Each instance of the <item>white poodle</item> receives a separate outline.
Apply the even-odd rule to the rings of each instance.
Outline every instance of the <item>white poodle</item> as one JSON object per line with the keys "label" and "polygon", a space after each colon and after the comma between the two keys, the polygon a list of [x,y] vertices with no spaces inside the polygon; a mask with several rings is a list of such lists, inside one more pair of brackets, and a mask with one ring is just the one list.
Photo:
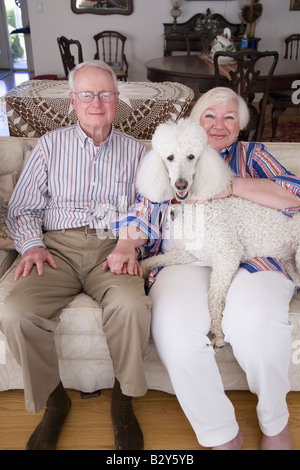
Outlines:
{"label": "white poodle", "polygon": [[[161,202],[175,199],[182,204],[170,204],[168,214],[164,223],[163,243],[172,251],[148,258],[142,262],[144,277],[156,267],[197,262],[200,261],[212,268],[208,301],[212,321],[211,329],[214,347],[224,347],[224,339],[221,327],[221,320],[228,290],[241,262],[257,257],[272,257],[281,260],[287,272],[299,288],[300,286],[300,214],[289,217],[278,211],[236,197],[208,200],[228,187],[232,177],[232,172],[216,151],[208,145],[205,131],[199,124],[188,119],[182,119],[175,123],[161,124],[154,133],[152,140],[152,149],[145,158],[137,176],[137,186],[140,193],[152,202]],[[170,241],[174,246],[170,249]],[[207,201],[202,204],[198,201]]]}

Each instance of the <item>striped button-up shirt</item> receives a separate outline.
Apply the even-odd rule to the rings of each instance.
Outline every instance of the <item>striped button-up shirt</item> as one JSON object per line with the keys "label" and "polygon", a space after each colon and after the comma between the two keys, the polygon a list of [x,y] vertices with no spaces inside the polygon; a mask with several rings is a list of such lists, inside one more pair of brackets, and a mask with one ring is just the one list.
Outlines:
{"label": "striped button-up shirt", "polygon": [[[262,178],[267,178],[284,187],[300,199],[300,178],[287,171],[273,156],[268,153],[264,145],[254,143],[244,144],[237,142],[231,146],[221,151],[221,156],[228,164],[237,176],[243,177]],[[170,202],[154,203],[139,195],[134,206],[130,210],[127,215],[116,219],[112,223],[112,230],[117,235],[126,225],[135,225],[148,235],[149,242],[146,248],[151,254],[156,254],[162,251],[163,230]],[[256,258],[240,265],[250,272],[254,272],[266,270],[277,270],[284,271],[282,263],[278,260],[271,258]],[[155,279],[158,270],[154,270],[151,274],[148,280],[148,287],[150,288]],[[300,209],[299,208],[289,208],[283,211],[288,217]]]}
{"label": "striped button-up shirt", "polygon": [[127,212],[128,208],[133,204],[136,196],[135,179],[139,163],[148,150],[142,143],[131,137],[112,129],[109,138],[98,147],[94,146],[92,140],[88,138],[78,124],[47,133],[39,139],[24,167],[9,204],[8,213],[6,222],[10,233],[14,241],[16,249],[23,254],[30,248],[43,245],[43,230],[60,230],[88,225],[92,228],[104,229],[109,228],[111,219]]}

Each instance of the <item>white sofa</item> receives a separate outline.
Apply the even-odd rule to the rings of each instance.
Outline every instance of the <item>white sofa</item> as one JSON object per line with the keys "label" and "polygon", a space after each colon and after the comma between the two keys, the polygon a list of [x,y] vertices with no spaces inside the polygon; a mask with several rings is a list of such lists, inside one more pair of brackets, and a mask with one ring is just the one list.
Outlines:
{"label": "white sofa", "polygon": [[[81,292],[62,312],[55,336],[60,364],[61,377],[65,387],[79,390],[87,393],[113,386],[114,378],[111,360],[102,328],[101,317],[101,310],[96,302],[88,296]],[[17,254],[12,248],[12,241],[6,237],[4,219],[8,200],[22,166],[23,161],[27,154],[35,143],[35,139],[10,137],[0,137],[0,249],[0,316],[5,297],[13,286],[13,276]],[[7,346],[4,335],[0,332],[0,390],[23,389],[23,382],[21,369],[12,356]],[[230,345],[226,345],[224,349],[217,353],[217,358],[224,384],[226,390],[243,390],[248,389],[246,378],[233,356]],[[291,359],[290,372],[291,390],[296,391],[300,389],[300,292],[294,296],[290,306],[290,321],[294,325],[293,334],[293,351]],[[144,359],[145,371],[149,388],[173,393],[173,389],[166,371],[159,359],[152,341],[150,340]],[[286,168],[300,176],[300,143],[267,143],[268,147],[271,152]]]}

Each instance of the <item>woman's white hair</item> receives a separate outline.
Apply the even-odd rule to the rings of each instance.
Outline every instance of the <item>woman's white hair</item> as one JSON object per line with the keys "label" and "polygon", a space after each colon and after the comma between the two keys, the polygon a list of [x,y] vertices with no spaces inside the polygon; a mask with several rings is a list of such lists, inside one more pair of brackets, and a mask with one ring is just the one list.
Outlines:
{"label": "woman's white hair", "polygon": [[248,124],[250,116],[248,107],[244,99],[233,91],[232,89],[225,87],[217,87],[210,90],[200,97],[193,108],[190,116],[192,120],[199,122],[202,115],[208,108],[216,105],[222,103],[232,100],[236,100],[238,108],[239,122],[239,129],[242,130],[246,128]]}
{"label": "woman's white hair", "polygon": [[108,71],[111,75],[113,79],[115,85],[116,93],[118,90],[118,82],[117,77],[113,69],[107,64],[103,61],[99,60],[90,60],[81,63],[71,70],[68,77],[69,88],[71,92],[75,92],[75,80],[77,71],[78,71],[86,67],[95,67],[104,70]]}

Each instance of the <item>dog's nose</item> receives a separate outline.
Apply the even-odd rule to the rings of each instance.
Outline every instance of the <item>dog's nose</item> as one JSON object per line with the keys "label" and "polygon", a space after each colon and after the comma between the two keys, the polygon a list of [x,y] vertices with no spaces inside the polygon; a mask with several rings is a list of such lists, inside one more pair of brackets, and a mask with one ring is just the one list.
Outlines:
{"label": "dog's nose", "polygon": [[177,190],[181,190],[181,191],[186,189],[188,186],[188,182],[184,179],[181,178],[179,179],[175,182],[175,186]]}

